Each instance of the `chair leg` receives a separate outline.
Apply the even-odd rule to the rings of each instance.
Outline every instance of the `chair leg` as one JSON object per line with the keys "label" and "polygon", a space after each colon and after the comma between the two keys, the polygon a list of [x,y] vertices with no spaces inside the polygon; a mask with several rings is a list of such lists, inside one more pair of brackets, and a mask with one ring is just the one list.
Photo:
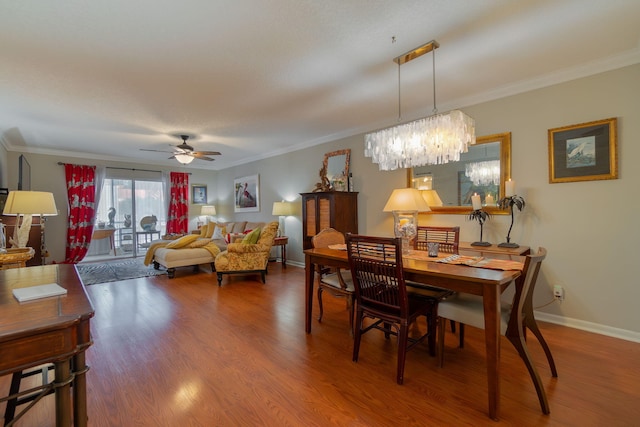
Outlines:
{"label": "chair leg", "polygon": [[451,320],[450,319],[450,324],[451,332],[453,333],[457,332],[456,331],[455,321]]}
{"label": "chair leg", "polygon": [[446,319],[438,316],[437,320],[438,326],[437,324],[438,338],[438,350],[437,352],[439,361],[439,365],[442,369],[444,360],[444,349],[445,331]]}
{"label": "chair leg", "polygon": [[322,299],[323,289],[322,287],[318,287],[317,292],[317,296],[319,307],[319,312],[318,321],[321,322],[323,315],[323,301]]}
{"label": "chair leg", "polygon": [[427,315],[427,319],[428,345],[429,355],[435,358],[436,354],[436,335],[437,325],[438,321],[435,312],[437,312],[437,305],[435,305],[432,312]]}
{"label": "chair leg", "polygon": [[464,348],[464,335],[465,325],[462,323],[460,323],[459,326],[459,348]]}
{"label": "chair leg", "polygon": [[398,344],[397,377],[397,384],[402,385],[403,381],[408,339],[408,325],[404,324],[400,324],[400,327],[398,335]]}
{"label": "chair leg", "polygon": [[355,302],[353,298],[353,296],[347,296],[348,305],[349,317],[349,321],[350,333],[353,337],[354,333],[354,310]]}
{"label": "chair leg", "polygon": [[363,320],[363,314],[361,310],[357,310],[356,315],[356,323],[354,340],[353,359],[354,363],[358,361],[360,344],[362,332]]}
{"label": "chair leg", "polygon": [[[13,398],[8,400],[5,408],[4,421],[4,425],[8,425],[7,424],[14,419],[17,402],[18,398]],[[22,371],[13,372],[10,387],[9,395],[15,394],[19,392],[22,375]]]}
{"label": "chair leg", "polygon": [[[537,325],[536,320],[527,319],[524,326],[532,331],[534,335],[538,340],[544,351],[548,360],[548,361],[553,378],[558,376],[554,360],[552,354],[548,345]],[[527,331],[526,330],[523,326],[523,330]]]}
{"label": "chair leg", "polygon": [[532,380],[537,393],[542,412],[546,415],[550,413],[549,405],[547,400],[546,393],[539,375],[533,363],[526,346],[526,343],[523,336],[513,336],[507,335],[507,337],[514,346],[523,360]]}

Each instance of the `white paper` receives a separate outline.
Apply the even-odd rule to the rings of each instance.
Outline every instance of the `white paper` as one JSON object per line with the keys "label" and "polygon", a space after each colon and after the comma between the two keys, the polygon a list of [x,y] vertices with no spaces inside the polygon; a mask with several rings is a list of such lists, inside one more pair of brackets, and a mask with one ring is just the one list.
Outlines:
{"label": "white paper", "polygon": [[51,284],[46,284],[22,288],[13,289],[13,295],[19,302],[23,302],[32,300],[54,296],[65,295],[67,294],[67,290],[56,283],[49,283]]}

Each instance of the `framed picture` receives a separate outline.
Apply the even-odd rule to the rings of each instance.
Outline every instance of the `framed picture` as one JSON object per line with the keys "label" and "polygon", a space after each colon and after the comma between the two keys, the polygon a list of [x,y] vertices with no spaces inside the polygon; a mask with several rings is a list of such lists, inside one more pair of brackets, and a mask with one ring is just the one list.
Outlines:
{"label": "framed picture", "polygon": [[240,178],[234,180],[235,208],[235,212],[257,212],[260,210],[259,195],[259,175],[253,175]]}
{"label": "framed picture", "polygon": [[192,204],[201,204],[203,205],[207,203],[207,186],[200,184],[192,184]]}
{"label": "framed picture", "polygon": [[610,118],[602,120],[552,129],[548,130],[549,158],[549,183],[555,183],[595,180],[618,179],[617,162],[617,118]]}
{"label": "framed picture", "polygon": [[5,204],[8,197],[9,192],[8,188],[0,188],[0,215],[1,215],[4,209]]}
{"label": "framed picture", "polygon": [[27,191],[31,191],[31,186],[30,165],[24,155],[19,155],[19,169],[18,186],[18,190]]}

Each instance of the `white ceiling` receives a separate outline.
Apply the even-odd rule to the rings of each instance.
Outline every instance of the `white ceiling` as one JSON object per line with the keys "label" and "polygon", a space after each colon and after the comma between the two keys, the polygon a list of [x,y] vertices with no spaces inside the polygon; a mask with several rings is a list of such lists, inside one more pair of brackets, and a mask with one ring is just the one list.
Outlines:
{"label": "white ceiling", "polygon": [[[99,0],[0,1],[0,141],[8,150],[178,166],[166,153],[140,152],[140,148],[167,150],[181,142],[175,135],[187,132],[195,149],[223,152],[214,162],[195,160],[188,168],[220,169],[397,123],[398,77],[393,58],[434,38],[441,44],[436,53],[437,108],[444,111],[640,62],[640,0],[255,0]],[[432,114],[432,62],[430,53],[401,67],[402,107],[404,121]]]}

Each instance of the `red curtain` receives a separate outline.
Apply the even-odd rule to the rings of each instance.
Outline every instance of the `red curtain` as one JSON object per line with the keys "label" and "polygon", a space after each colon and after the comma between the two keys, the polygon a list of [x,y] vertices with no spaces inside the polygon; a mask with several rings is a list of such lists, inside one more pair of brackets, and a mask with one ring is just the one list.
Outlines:
{"label": "red curtain", "polygon": [[170,172],[170,197],[167,227],[167,233],[170,234],[174,233],[179,234],[187,233],[188,229],[188,206],[189,184],[189,177],[188,173]]}
{"label": "red curtain", "polygon": [[64,263],[77,263],[81,261],[88,251],[91,240],[96,209],[96,189],[95,185],[96,173],[96,166],[77,165],[65,164],[65,172],[67,184],[68,204],[68,221],[66,255]]}

